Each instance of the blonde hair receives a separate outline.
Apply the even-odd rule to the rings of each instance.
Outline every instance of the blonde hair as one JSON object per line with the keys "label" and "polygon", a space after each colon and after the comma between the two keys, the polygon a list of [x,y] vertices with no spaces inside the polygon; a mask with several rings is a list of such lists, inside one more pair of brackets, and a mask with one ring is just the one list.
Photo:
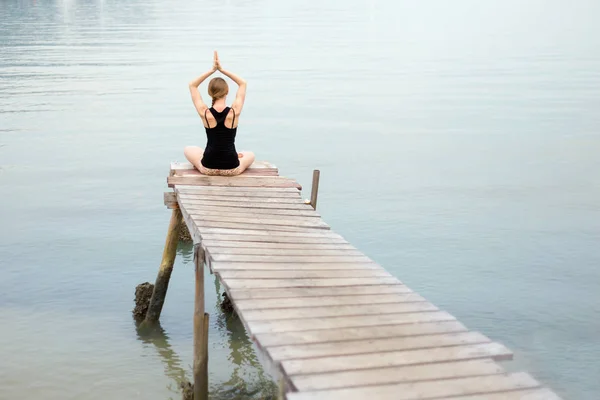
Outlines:
{"label": "blonde hair", "polygon": [[209,82],[208,89],[208,93],[212,98],[212,107],[215,103],[218,99],[225,97],[228,93],[229,88],[225,80],[219,77],[215,77]]}

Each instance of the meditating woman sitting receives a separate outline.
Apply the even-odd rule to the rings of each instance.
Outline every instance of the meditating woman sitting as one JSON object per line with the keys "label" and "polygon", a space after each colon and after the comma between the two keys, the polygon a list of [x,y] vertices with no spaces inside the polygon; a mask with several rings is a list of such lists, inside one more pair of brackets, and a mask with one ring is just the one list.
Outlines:
{"label": "meditating woman sitting", "polygon": [[[235,74],[225,70],[221,67],[217,52],[214,52],[213,68],[188,84],[194,105],[205,127],[207,138],[207,143],[205,149],[197,146],[187,146],[184,150],[185,157],[201,173],[207,175],[213,175],[232,176],[242,174],[254,161],[255,157],[252,152],[237,152],[235,145],[236,132],[246,95],[246,81]],[[208,93],[212,98],[212,104],[210,108],[204,103],[198,89],[199,85],[216,71],[219,71],[234,81],[238,86],[236,97],[230,108],[226,104],[226,97],[229,91],[226,81],[218,76],[209,81]]]}

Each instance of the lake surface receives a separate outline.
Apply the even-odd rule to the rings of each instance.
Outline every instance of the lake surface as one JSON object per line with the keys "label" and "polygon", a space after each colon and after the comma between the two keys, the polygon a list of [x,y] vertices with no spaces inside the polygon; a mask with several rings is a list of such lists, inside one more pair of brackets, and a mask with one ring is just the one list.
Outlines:
{"label": "lake surface", "polygon": [[[218,49],[224,66],[249,80],[247,102],[238,132],[239,149],[251,149],[309,188],[312,168],[322,169],[319,209],[330,226],[421,294],[465,323],[515,350],[514,368],[525,369],[566,398],[595,400],[600,389],[600,29],[600,1],[557,1],[404,0],[171,2],[167,1],[2,0],[0,8],[0,399],[180,399],[178,381],[191,375],[193,291],[192,247],[181,245],[162,317],[163,332],[149,337],[137,333],[131,315],[135,285],[156,277],[170,215],[162,200],[170,161],[182,161],[184,145],[204,143],[202,124],[189,99],[187,82],[211,67],[212,50]],[[270,388],[240,324],[217,310],[217,285],[208,295],[210,314],[210,376],[214,399],[264,397]]]}

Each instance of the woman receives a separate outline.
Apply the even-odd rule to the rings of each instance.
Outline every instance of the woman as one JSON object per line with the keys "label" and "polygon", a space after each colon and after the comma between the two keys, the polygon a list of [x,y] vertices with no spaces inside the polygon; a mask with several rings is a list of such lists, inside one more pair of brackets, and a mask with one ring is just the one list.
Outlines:
{"label": "woman", "polygon": [[[246,92],[246,81],[235,74],[225,70],[221,67],[217,52],[214,52],[213,68],[188,84],[194,105],[204,125],[207,136],[207,144],[205,149],[195,146],[189,146],[184,149],[185,156],[202,174],[211,175],[232,176],[242,174],[254,161],[255,157],[252,152],[237,152],[235,146],[235,138],[240,115],[244,104]],[[236,97],[231,107],[227,107],[226,99],[229,89],[225,80],[219,77],[214,78],[209,82],[208,93],[212,98],[212,104],[210,108],[204,103],[198,89],[199,85],[217,70],[234,81],[238,86]]]}

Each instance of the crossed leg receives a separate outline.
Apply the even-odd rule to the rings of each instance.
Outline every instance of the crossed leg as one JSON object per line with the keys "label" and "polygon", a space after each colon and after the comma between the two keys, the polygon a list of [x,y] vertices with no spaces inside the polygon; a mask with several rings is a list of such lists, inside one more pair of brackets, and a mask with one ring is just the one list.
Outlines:
{"label": "crossed leg", "polygon": [[255,159],[255,156],[253,152],[249,151],[244,151],[239,153],[238,152],[238,156],[240,164],[238,168],[239,168],[240,174],[246,170],[253,163]]}
{"label": "crossed leg", "polygon": [[184,149],[184,154],[186,158],[196,169],[200,171],[202,166],[201,163],[203,156],[204,149],[200,147],[196,146],[186,146]]}
{"label": "crossed leg", "polygon": [[[184,154],[186,158],[198,171],[202,171],[204,167],[202,166],[201,161],[203,157],[204,149],[200,147],[196,146],[188,146],[184,148]],[[239,153],[238,152],[238,156],[240,164],[238,168],[236,168],[236,174],[240,174],[246,170],[255,160],[255,156],[253,152],[248,151],[244,151]]]}

